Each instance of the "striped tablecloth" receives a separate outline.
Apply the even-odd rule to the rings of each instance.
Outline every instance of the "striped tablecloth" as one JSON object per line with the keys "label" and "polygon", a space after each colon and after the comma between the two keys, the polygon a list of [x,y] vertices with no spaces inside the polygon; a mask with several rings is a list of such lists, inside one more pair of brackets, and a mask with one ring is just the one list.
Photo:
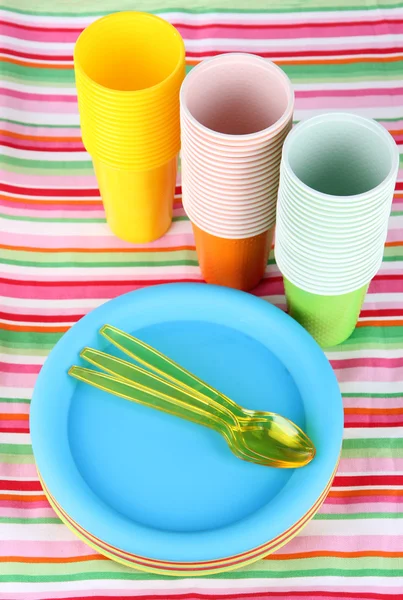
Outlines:
{"label": "striped tablecloth", "polygon": [[[73,536],[55,516],[44,497],[36,475],[30,443],[28,420],[30,396],[40,365],[64,331],[88,311],[118,294],[157,282],[201,280],[191,229],[180,203],[179,184],[173,227],[163,239],[146,246],[133,247],[114,238],[106,225],[92,165],[81,143],[72,62],[73,45],[80,31],[95,18],[110,11],[131,8],[156,12],[176,25],[186,41],[189,68],[205,57],[228,51],[252,52],[275,60],[293,80],[296,92],[296,121],[337,108],[378,119],[402,144],[403,138],[403,2],[399,0],[145,0],[7,0],[0,13],[1,92],[0,221],[0,600],[75,598],[197,599],[330,598],[388,599],[403,598],[403,236],[403,170],[399,177],[383,266],[372,283],[357,328],[351,339],[328,354],[339,379],[344,398],[346,427],[342,461],[334,486],[321,512],[299,537],[273,556],[244,569],[215,578],[165,579],[130,570],[99,556]],[[272,259],[256,294],[284,308],[283,284]]]}

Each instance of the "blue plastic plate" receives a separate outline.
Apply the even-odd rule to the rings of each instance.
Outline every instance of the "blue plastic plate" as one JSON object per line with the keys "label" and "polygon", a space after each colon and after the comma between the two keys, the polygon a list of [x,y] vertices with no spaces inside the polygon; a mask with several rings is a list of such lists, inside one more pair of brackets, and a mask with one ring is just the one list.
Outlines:
{"label": "blue plastic plate", "polygon": [[[342,402],[336,378],[324,354],[307,332],[287,315],[263,300],[242,292],[200,284],[169,284],[140,290],[118,297],[88,314],[67,332],[52,351],[37,380],[31,407],[31,431],[34,454],[39,471],[52,496],[76,523],[101,540],[126,552],[163,561],[197,562],[224,558],[253,549],[276,537],[293,525],[311,508],[326,486],[335,468],[340,451],[343,426]],[[317,456],[308,466],[295,470],[270,468],[241,461],[233,455],[220,435],[206,428],[105,393],[69,377],[66,372],[71,365],[80,363],[79,352],[85,346],[112,350],[97,332],[104,323],[112,324],[146,341],[244,406],[252,409],[275,411],[293,420],[309,434],[317,449]]]}

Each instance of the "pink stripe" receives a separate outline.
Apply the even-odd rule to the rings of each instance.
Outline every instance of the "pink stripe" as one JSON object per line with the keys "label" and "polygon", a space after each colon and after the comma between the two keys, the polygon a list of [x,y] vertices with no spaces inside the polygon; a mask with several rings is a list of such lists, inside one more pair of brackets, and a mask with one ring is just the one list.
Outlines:
{"label": "pink stripe", "polygon": [[0,212],[6,215],[39,218],[64,218],[69,219],[73,218],[82,219],[88,218],[95,219],[104,219],[105,215],[104,210],[95,205],[86,205],[81,208],[81,210],[77,210],[78,207],[70,206],[66,206],[62,208],[55,206],[50,206],[44,210],[39,210],[33,209],[33,205],[18,203],[14,203],[14,206],[10,206],[11,203],[6,203],[0,200],[1,211]]}
{"label": "pink stripe", "polygon": [[403,397],[383,398],[353,398],[343,397],[343,403],[345,408],[349,407],[353,408],[357,407],[370,408],[403,408]]}
{"label": "pink stripe", "polygon": [[32,125],[24,125],[6,122],[0,119],[0,128],[4,130],[26,135],[34,135],[46,137],[74,137],[81,138],[80,128],[74,126],[62,128],[44,127]]}
{"label": "pink stripe", "polygon": [[342,458],[339,465],[338,474],[347,473],[361,473],[365,472],[369,474],[373,472],[393,473],[403,471],[403,458],[374,458]]}
{"label": "pink stripe", "polygon": [[46,103],[27,100],[23,100],[0,95],[0,106],[12,108],[26,112],[43,113],[43,112],[62,115],[67,113],[70,114],[77,114],[78,110],[77,103],[49,102]]}
{"label": "pink stripe", "polygon": [[[336,551],[340,552],[363,551],[374,551],[403,552],[403,537],[399,536],[384,535],[381,531],[379,535],[357,535],[345,536],[341,535],[335,536],[312,536],[301,534],[296,537],[283,547],[277,551],[277,555],[304,552],[302,553],[317,551]],[[309,524],[305,531],[309,532]]]}
{"label": "pink stripe", "polygon": [[[79,33],[78,31],[71,31],[63,32],[50,30],[45,32],[26,29],[22,30],[15,27],[11,24],[2,25],[2,35],[9,36],[17,39],[21,39],[29,41],[37,41],[51,43],[75,43]],[[66,52],[60,52],[60,54],[66,54]]]}
{"label": "pink stripe", "polygon": [[[83,236],[63,236],[62,238],[55,236],[43,237],[45,236],[11,234],[6,232],[1,232],[1,243],[5,245],[13,246],[51,248],[84,248],[89,249],[96,248],[108,249],[133,248],[133,245],[123,241],[114,236]],[[150,244],[142,244],[136,245],[136,248],[144,249],[155,248],[173,248],[184,245],[189,246],[194,246],[193,234],[172,235],[167,235],[160,239]]]}
{"label": "pink stripe", "polygon": [[2,517],[15,518],[55,518],[56,516],[52,508],[48,508],[33,509],[30,507],[26,510],[22,509],[6,508],[2,508],[1,513]]}
{"label": "pink stripe", "polygon": [[[0,87],[0,95],[6,96],[12,98],[30,101],[50,103],[49,102],[73,103],[77,103],[77,97],[74,95],[66,95],[58,94],[60,95],[48,94],[40,94],[28,92],[23,92]],[[54,54],[54,50],[50,51]]]}
{"label": "pink stripe", "polygon": [[2,421],[0,418],[0,426],[2,431],[5,432],[10,431],[14,432],[18,431],[18,433],[25,432],[27,432],[29,427],[27,421],[15,420],[17,421],[8,420]]}
{"label": "pink stripe", "polygon": [[403,380],[403,367],[393,369],[393,375],[390,369],[386,368],[372,367],[369,369],[365,369],[359,376],[359,372],[356,368],[352,369],[349,368],[345,369],[335,369],[339,382],[348,382],[355,381],[360,378],[366,381],[380,381],[387,382],[393,380]]}
{"label": "pink stripe", "polygon": [[22,541],[4,541],[0,540],[0,556],[11,556],[38,557],[54,557],[83,556],[96,554],[96,552],[79,540],[58,542],[46,542],[30,541],[26,540]]}
{"label": "pink stripe", "polygon": [[35,464],[29,464],[23,463],[19,464],[7,463],[0,463],[0,476],[13,477],[13,479],[24,478],[28,478],[36,479],[37,477],[36,467]]}
{"label": "pink stripe", "polygon": [[[32,509],[49,508],[49,504],[46,499],[45,500],[31,501],[29,503],[23,502],[19,500],[0,500],[0,508],[6,507],[9,508],[17,508],[21,509],[22,508],[31,510]],[[39,494],[37,495],[41,496],[44,494]]]}
{"label": "pink stripe", "polygon": [[369,502],[355,505],[348,505],[334,504],[326,502],[322,507],[320,513],[325,514],[339,514],[344,515],[362,513],[375,513],[379,512],[394,513],[402,513],[402,506],[398,504],[385,502],[373,503]]}
{"label": "pink stripe", "polygon": [[349,506],[359,504],[363,504],[367,503],[370,499],[371,503],[384,503],[399,504],[403,503],[403,496],[390,496],[380,495],[378,496],[372,495],[370,496],[364,496],[342,497],[327,497],[326,503],[340,505],[344,505]]}
{"label": "pink stripe", "polygon": [[[93,190],[98,188],[95,177],[95,175],[76,175],[72,176],[68,175],[45,175],[47,176],[40,175],[16,173],[0,170],[0,181],[7,184],[12,185],[26,187],[38,188],[38,197],[42,196],[40,190],[44,188],[77,189],[75,188]],[[73,199],[79,203],[80,199],[78,196]],[[92,201],[96,200],[95,196],[90,198]],[[90,160],[89,154],[87,159]]]}
{"label": "pink stripe", "polygon": [[4,373],[2,376],[2,386],[11,388],[14,387],[26,388],[29,389],[34,387],[37,376],[37,373],[33,374]]}
{"label": "pink stripe", "polygon": [[0,135],[0,144],[7,146],[9,144],[13,144],[12,147],[16,146],[23,151],[27,149],[33,151],[45,151],[49,150],[58,151],[62,151],[73,150],[77,152],[84,152],[85,148],[81,142],[65,142],[56,140],[47,142],[39,140],[16,140],[4,135]]}
{"label": "pink stripe", "polygon": [[18,364],[12,363],[0,362],[0,372],[12,374],[38,374],[41,366],[36,364]]}
{"label": "pink stripe", "polygon": [[[361,427],[365,427],[370,425],[372,423],[391,427],[395,424],[401,424],[403,420],[403,415],[402,414],[398,415],[375,415],[377,416],[369,415],[345,415],[345,426],[356,424]],[[356,380],[359,380],[358,375]]]}
{"label": "pink stripe", "polygon": [[[379,107],[389,108],[402,106],[403,102],[403,95],[397,96],[380,95],[375,97],[371,96],[367,96],[359,93],[346,97],[341,102],[340,97],[321,97],[320,93],[316,97],[316,92],[312,92],[314,99],[315,97],[314,108],[318,110],[321,109],[340,109],[342,104],[343,110]],[[313,108],[313,103],[312,98],[308,97],[304,98],[298,98],[298,92],[297,97],[296,109],[303,110],[308,110]]]}
{"label": "pink stripe", "polygon": [[30,406],[28,403],[10,402],[11,403],[5,402],[0,402],[0,413],[13,414],[29,414],[29,410]]}

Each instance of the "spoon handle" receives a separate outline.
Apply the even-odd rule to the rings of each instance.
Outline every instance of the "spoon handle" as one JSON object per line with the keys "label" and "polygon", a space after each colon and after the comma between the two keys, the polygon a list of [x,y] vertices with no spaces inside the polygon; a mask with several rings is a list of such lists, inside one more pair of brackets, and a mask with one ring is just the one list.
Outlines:
{"label": "spoon handle", "polygon": [[[91,348],[84,348],[79,355],[88,362],[113,376],[108,382],[108,386],[113,381],[122,381],[128,385],[134,390],[144,392],[148,395],[142,395],[144,404],[148,397],[148,405],[173,414],[187,418],[194,413],[208,420],[219,421],[226,427],[234,426],[234,421],[230,419],[225,411],[217,410],[215,406],[211,404],[208,398],[204,398],[200,395],[181,388],[166,380],[135,365],[111,355]],[[75,376],[79,367],[73,367],[69,373]]]}
{"label": "spoon handle", "polygon": [[216,409],[224,410],[234,419],[245,416],[242,408],[232,400],[197,377],[161,353],[144,342],[111,325],[105,325],[101,328],[100,332],[105,338],[129,356],[138,362],[164,378],[195,394],[200,393],[200,395],[209,398],[211,402],[216,403]]}

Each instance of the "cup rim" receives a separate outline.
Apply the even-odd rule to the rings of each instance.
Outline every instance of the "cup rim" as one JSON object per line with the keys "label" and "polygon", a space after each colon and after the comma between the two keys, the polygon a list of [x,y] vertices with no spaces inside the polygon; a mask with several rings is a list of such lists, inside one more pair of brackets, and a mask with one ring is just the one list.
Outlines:
{"label": "cup rim", "polygon": [[[123,95],[128,98],[130,94],[138,98],[142,95],[149,95],[168,84],[176,75],[177,73],[185,63],[185,47],[183,38],[175,27],[168,21],[156,15],[140,11],[119,11],[104,16],[94,21],[83,30],[78,37],[74,46],[73,56],[75,68],[79,68],[82,76],[94,86],[103,91],[109,95]],[[174,36],[178,38],[180,51],[178,61],[175,67],[169,75],[162,81],[152,86],[138,90],[116,90],[105,86],[94,81],[84,71],[77,56],[79,43],[85,43],[85,37],[89,35],[90,30],[95,30],[95,28],[102,27],[106,21],[115,21],[122,20],[126,21],[130,18],[154,20],[161,24],[161,22],[168,28],[172,30]]]}
{"label": "cup rim", "polygon": [[[397,174],[399,163],[399,153],[396,145],[391,135],[384,127],[374,120],[351,113],[345,112],[330,112],[312,117],[304,121],[300,121],[290,132],[285,141],[283,147],[283,155],[284,167],[289,175],[297,184],[302,189],[309,193],[313,193],[319,197],[329,200],[334,200],[340,198],[344,200],[348,199],[365,200],[369,194],[374,195],[378,190],[381,191],[387,184],[391,180],[395,179]],[[374,131],[384,138],[387,144],[390,153],[391,163],[391,167],[387,175],[382,182],[367,192],[345,196],[339,196],[318,191],[302,182],[295,174],[289,162],[289,149],[296,138],[304,133],[304,130],[322,123],[335,122],[343,123],[348,122],[358,123],[365,127]]]}
{"label": "cup rim", "polygon": [[[283,125],[283,124],[293,113],[295,97],[294,91],[290,80],[283,70],[271,61],[256,55],[249,53],[234,52],[217,55],[204,60],[197,65],[188,73],[183,82],[180,89],[180,99],[181,109],[195,126],[209,135],[218,139],[238,142],[244,140],[246,141],[255,139],[262,135],[268,135]],[[287,106],[284,112],[277,121],[268,127],[257,132],[249,134],[224,134],[213,130],[199,123],[191,113],[187,106],[185,96],[187,89],[192,83],[192,79],[197,75],[199,71],[207,69],[215,62],[229,62],[239,60],[239,58],[257,62],[274,71],[283,79],[287,96]]]}

